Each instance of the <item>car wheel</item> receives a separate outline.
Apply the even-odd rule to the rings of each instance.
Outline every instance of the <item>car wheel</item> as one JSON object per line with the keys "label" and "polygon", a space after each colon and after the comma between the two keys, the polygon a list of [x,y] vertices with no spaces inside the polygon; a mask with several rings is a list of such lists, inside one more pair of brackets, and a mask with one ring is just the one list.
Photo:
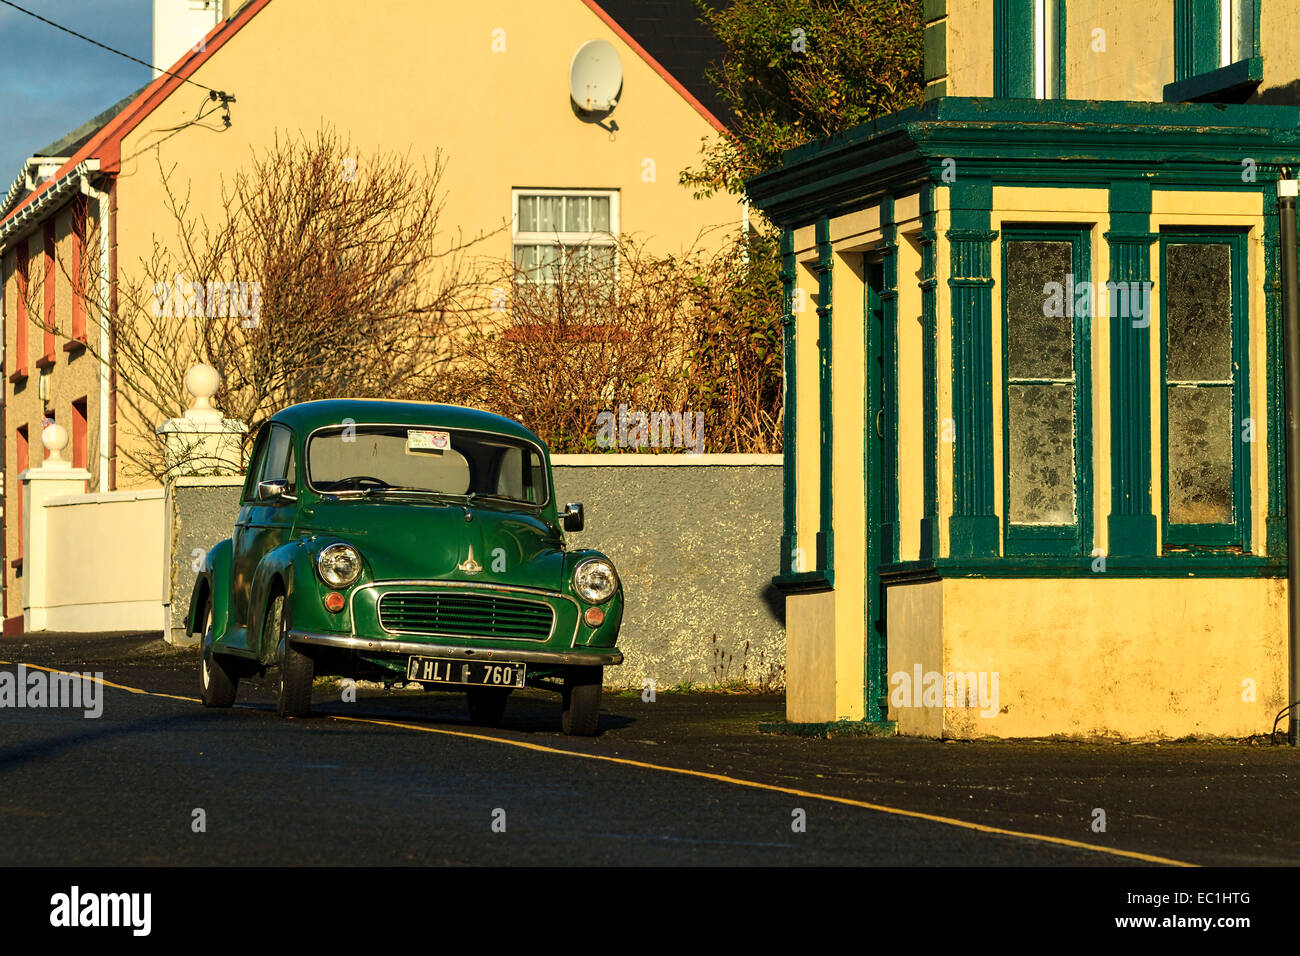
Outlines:
{"label": "car wheel", "polygon": [[236,662],[223,655],[216,654],[214,650],[213,619],[212,606],[210,602],[206,605],[201,621],[200,642],[200,661],[201,701],[205,707],[227,708],[232,705],[237,695],[239,676]]}
{"label": "car wheel", "polygon": [[483,726],[496,727],[501,724],[507,701],[511,693],[510,689],[490,688],[469,688],[467,692],[467,702],[470,721],[474,724]]}
{"label": "car wheel", "polygon": [[305,717],[310,713],[312,687],[314,679],[314,661],[289,641],[289,615],[284,595],[277,595],[270,608],[265,626],[270,634],[277,635],[280,681],[277,711],[281,717]]}
{"label": "car wheel", "polygon": [[581,667],[572,669],[566,674],[562,694],[562,728],[565,735],[592,736],[597,733],[603,678],[603,667]]}

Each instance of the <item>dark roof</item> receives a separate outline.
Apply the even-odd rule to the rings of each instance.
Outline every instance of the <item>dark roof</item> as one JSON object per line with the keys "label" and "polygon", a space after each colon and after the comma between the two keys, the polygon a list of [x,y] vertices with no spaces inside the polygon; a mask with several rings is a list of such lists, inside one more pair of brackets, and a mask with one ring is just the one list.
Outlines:
{"label": "dark roof", "polygon": [[[710,28],[700,20],[699,11],[693,0],[597,0],[598,4],[705,107],[725,125],[731,126],[732,115],[705,77],[705,71],[721,61],[724,49]],[[710,7],[722,6],[722,0],[708,0]]]}
{"label": "dark roof", "polygon": [[31,154],[40,157],[57,157],[70,156],[84,144],[143,91],[146,87],[141,87],[120,100],[115,104],[57,140]]}
{"label": "dark roof", "polygon": [[442,428],[459,428],[479,430],[517,437],[541,444],[537,436],[517,421],[492,413],[462,406],[410,401],[398,401],[378,399],[327,399],[291,405],[277,412],[271,420],[288,425],[301,435],[323,427],[341,426],[347,418],[357,425],[380,424]]}

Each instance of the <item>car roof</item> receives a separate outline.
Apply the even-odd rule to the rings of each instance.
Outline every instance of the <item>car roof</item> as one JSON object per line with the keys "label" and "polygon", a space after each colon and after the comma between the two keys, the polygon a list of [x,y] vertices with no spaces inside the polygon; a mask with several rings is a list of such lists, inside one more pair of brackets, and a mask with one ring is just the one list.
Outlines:
{"label": "car roof", "polygon": [[289,426],[302,437],[319,428],[343,424],[346,418],[358,425],[383,424],[472,429],[525,439],[547,447],[534,433],[515,420],[478,409],[461,406],[423,402],[349,398],[321,400],[295,404],[280,410],[269,420]]}

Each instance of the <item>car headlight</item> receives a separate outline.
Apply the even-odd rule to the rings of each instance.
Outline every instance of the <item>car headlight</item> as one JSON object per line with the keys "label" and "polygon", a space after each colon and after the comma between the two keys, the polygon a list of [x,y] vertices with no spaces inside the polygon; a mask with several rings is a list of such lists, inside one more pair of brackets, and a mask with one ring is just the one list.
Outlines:
{"label": "car headlight", "polygon": [[613,565],[607,560],[593,557],[582,562],[573,571],[573,585],[579,596],[585,601],[591,604],[603,603],[613,596],[618,586],[618,579]]}
{"label": "car headlight", "polygon": [[316,559],[316,568],[321,579],[331,587],[339,589],[348,587],[356,581],[361,572],[361,558],[359,552],[351,545],[344,543],[334,543],[321,550]]}

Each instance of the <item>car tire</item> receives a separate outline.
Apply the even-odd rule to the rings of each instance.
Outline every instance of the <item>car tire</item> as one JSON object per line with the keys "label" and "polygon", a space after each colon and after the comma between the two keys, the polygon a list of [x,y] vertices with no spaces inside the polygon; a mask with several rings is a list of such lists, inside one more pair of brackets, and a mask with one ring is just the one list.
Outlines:
{"label": "car tire", "polygon": [[603,666],[573,668],[565,676],[562,694],[562,730],[565,735],[580,736],[595,736],[598,727],[603,677]]}
{"label": "car tire", "polygon": [[199,635],[200,645],[200,670],[201,700],[204,707],[229,708],[234,702],[238,691],[239,674],[236,662],[225,655],[216,654],[214,650],[213,619],[212,606],[210,600],[204,608]]}
{"label": "car tire", "polygon": [[482,726],[497,727],[502,723],[507,702],[511,692],[509,689],[491,688],[469,688],[466,693],[469,716],[471,723]]}
{"label": "car tire", "polygon": [[276,597],[269,610],[265,627],[277,638],[280,678],[277,712],[282,717],[306,717],[310,714],[312,689],[314,678],[314,660],[289,641],[289,616],[285,596],[281,594]]}

